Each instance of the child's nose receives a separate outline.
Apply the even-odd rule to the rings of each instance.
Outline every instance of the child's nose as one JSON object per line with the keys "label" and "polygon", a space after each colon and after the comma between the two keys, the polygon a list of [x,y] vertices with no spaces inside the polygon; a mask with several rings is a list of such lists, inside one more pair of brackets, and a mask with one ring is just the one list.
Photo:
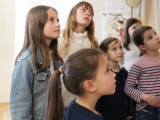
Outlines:
{"label": "child's nose", "polygon": [[156,39],[160,40],[160,36],[158,34]]}
{"label": "child's nose", "polygon": [[59,22],[57,22],[57,26],[60,27],[61,26]]}
{"label": "child's nose", "polygon": [[123,50],[122,49],[118,49],[118,53],[121,53],[119,54],[123,53]]}
{"label": "child's nose", "polygon": [[88,11],[87,9],[86,14],[90,16],[91,14],[89,10]]}

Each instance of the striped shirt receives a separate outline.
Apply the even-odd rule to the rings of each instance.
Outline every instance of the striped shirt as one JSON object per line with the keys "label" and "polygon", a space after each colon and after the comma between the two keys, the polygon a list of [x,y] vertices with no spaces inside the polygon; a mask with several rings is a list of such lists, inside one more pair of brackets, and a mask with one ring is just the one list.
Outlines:
{"label": "striped shirt", "polygon": [[[148,94],[152,94],[160,98],[160,59],[158,60],[153,60],[153,59],[142,56],[141,57],[136,60],[136,61],[132,66],[129,72],[128,77],[126,81],[124,90],[126,94],[136,101],[137,101],[136,110],[140,110],[146,106],[147,104],[147,103],[141,100],[141,94],[144,93]],[[137,83],[137,87],[136,89],[136,85]]]}

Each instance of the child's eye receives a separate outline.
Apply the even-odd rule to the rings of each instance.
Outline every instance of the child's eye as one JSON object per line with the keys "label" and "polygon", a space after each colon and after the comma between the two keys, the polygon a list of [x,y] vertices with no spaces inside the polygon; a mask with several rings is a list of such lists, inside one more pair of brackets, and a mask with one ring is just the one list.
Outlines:
{"label": "child's eye", "polygon": [[93,13],[91,11],[90,14],[91,15],[93,16]]}
{"label": "child's eye", "polygon": [[114,48],[113,47],[113,51],[116,51],[118,49]]}
{"label": "child's eye", "polygon": [[155,34],[156,35],[157,35],[156,31]]}
{"label": "child's eye", "polygon": [[93,12],[90,10],[89,9],[89,13],[92,17],[93,16]]}
{"label": "child's eye", "polygon": [[148,40],[152,39],[152,36],[150,36],[149,35]]}
{"label": "child's eye", "polygon": [[109,67],[106,71],[107,72],[111,71],[110,70]]}
{"label": "child's eye", "polygon": [[85,11],[87,9],[83,8],[82,7],[82,11]]}
{"label": "child's eye", "polygon": [[50,22],[54,22],[54,19],[49,19]]}
{"label": "child's eye", "polygon": [[135,25],[133,28],[134,29],[136,29]]}

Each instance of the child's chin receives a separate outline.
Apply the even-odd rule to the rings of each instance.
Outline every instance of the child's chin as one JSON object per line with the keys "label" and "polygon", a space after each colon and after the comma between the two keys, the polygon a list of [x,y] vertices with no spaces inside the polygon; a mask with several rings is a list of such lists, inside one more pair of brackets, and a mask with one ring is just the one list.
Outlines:
{"label": "child's chin", "polygon": [[115,90],[114,90],[108,95],[111,95],[115,93]]}
{"label": "child's chin", "polygon": [[115,92],[115,89],[114,92],[112,94],[116,93]]}

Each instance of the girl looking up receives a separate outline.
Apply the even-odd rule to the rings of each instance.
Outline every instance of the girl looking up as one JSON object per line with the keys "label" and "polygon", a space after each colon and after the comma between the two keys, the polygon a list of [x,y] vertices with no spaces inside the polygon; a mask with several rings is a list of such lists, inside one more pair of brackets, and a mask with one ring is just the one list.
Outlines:
{"label": "girl looking up", "polygon": [[141,21],[139,19],[135,18],[131,18],[127,20],[125,26],[124,35],[123,46],[125,50],[123,65],[126,69],[128,72],[130,69],[130,68],[134,62],[140,55],[140,51],[135,45],[131,39],[132,35],[136,28],[142,25]]}
{"label": "girl looking up", "polygon": [[84,1],[80,1],[82,2],[77,3],[71,10],[68,16],[67,22],[66,24],[66,28],[63,30],[61,35],[59,39],[58,48],[61,54],[64,61],[68,58],[68,56],[75,52],[76,51],[82,48],[91,48],[98,47],[98,44],[95,38],[94,33],[94,23],[93,19],[94,13],[92,5],[89,3]]}
{"label": "girl looking up", "polygon": [[11,116],[12,120],[46,120],[47,106],[47,102],[48,86],[52,72],[54,74],[54,70],[58,69],[62,61],[58,53],[57,48],[58,43],[57,39],[60,33],[60,27],[58,15],[57,11],[53,8],[48,6],[44,6],[40,5],[42,6],[37,6],[32,8],[28,13],[26,19],[25,31],[25,35],[23,47],[17,56],[15,61],[15,65],[14,70],[12,76],[11,90],[10,101],[10,108]]}
{"label": "girl looking up", "polygon": [[[124,55],[123,65],[129,73],[129,71],[130,69],[133,64],[138,57],[141,56],[141,50],[137,48],[135,44],[134,43],[131,38],[133,33],[138,26],[139,28],[142,24],[140,20],[136,18],[131,18],[127,20],[125,26],[124,36],[123,45],[125,54]],[[131,107],[132,119],[135,120],[136,106],[136,102],[134,100],[130,99],[131,101]]]}
{"label": "girl looking up", "polygon": [[[94,35],[94,23],[93,19],[94,13],[92,5],[89,3],[84,1],[80,1],[82,2],[77,3],[71,10],[68,16],[68,17],[65,29],[62,32],[59,39],[58,40],[58,49],[64,61],[66,61],[67,57],[76,51],[82,48],[94,48],[98,47],[98,44]],[[76,96],[68,92],[65,88],[63,84],[62,85],[62,93],[64,98],[64,102],[66,107],[69,105],[72,100],[76,98]]]}
{"label": "girl looking up", "polygon": [[[124,91],[124,87],[125,81],[127,77],[128,73],[126,69],[125,68],[120,66],[119,63],[122,62],[124,54],[122,47],[122,42],[116,38],[112,37],[109,37],[102,41],[100,45],[100,49],[108,56],[109,64],[109,69],[115,73],[116,75],[115,80],[116,78],[116,90],[115,94],[111,95],[106,95],[101,97],[98,101],[96,105],[96,109],[101,113],[104,120],[126,120],[126,117],[130,115],[130,105],[129,98],[125,95]],[[113,114],[114,112],[114,116]]]}
{"label": "girl looking up", "polygon": [[[136,107],[136,120],[159,120],[160,114],[160,73],[160,55],[159,51],[160,45],[160,38],[152,27],[148,26],[140,26],[142,27],[136,29],[132,36],[132,39],[137,47],[142,50],[146,52],[143,56],[139,57],[132,66],[125,84],[125,93],[137,102]],[[137,86],[136,88],[136,84],[137,82]]]}

